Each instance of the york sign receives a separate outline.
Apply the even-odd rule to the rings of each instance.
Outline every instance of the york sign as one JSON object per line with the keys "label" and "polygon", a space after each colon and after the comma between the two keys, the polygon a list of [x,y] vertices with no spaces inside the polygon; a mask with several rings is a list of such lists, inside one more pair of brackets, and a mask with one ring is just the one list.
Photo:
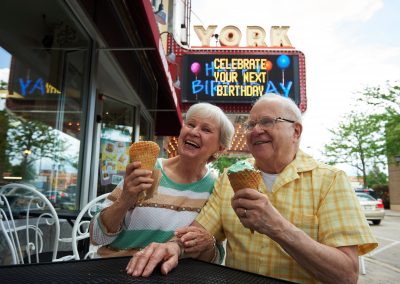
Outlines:
{"label": "york sign", "polygon": [[[218,25],[209,25],[206,29],[200,25],[195,25],[194,29],[200,41],[202,46],[210,46],[210,42],[212,37],[217,37],[221,46],[232,47],[238,47],[242,38],[242,33],[238,27],[230,25],[223,27],[217,35],[215,32]],[[270,47],[292,47],[292,45],[287,34],[290,26],[272,26],[270,32]],[[257,26],[247,26],[246,31],[246,41],[248,47],[267,47],[266,40],[266,34],[265,30],[261,27]]]}

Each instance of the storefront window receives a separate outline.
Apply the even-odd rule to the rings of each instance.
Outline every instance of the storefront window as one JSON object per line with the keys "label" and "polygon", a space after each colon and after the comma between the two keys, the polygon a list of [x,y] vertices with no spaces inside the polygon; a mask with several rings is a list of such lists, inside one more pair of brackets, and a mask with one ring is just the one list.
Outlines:
{"label": "storefront window", "polygon": [[[87,82],[89,49],[90,45],[89,39],[69,17],[65,9],[56,1],[39,2],[47,9],[42,9],[34,2],[27,1],[22,7],[9,0],[8,10],[15,9],[15,13],[3,13],[0,22],[0,96],[0,134],[2,138],[0,144],[0,183],[21,182],[31,184],[47,196],[56,208],[74,209],[78,206],[79,163],[83,129],[85,120],[83,108]],[[29,10],[30,17],[15,17],[25,9]],[[8,25],[2,25],[4,20]],[[1,36],[7,34],[13,36]]]}
{"label": "storefront window", "polygon": [[140,117],[140,134],[139,139],[140,141],[151,140],[151,126],[148,120],[142,115]]}

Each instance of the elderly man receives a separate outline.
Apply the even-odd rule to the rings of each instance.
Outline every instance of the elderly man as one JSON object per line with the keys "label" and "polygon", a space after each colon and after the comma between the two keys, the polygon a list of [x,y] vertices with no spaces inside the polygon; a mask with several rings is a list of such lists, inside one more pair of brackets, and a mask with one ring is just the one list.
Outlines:
{"label": "elderly man", "polygon": [[[298,149],[302,131],[301,112],[292,100],[278,95],[269,94],[260,98],[251,109],[249,120],[245,124],[247,145],[254,158],[253,164],[261,171],[264,183],[258,191],[250,188],[245,188],[234,193],[225,172],[216,182],[213,194],[193,224],[200,231],[203,227],[219,241],[227,239],[226,265],[235,268],[299,283],[312,283],[316,282],[331,283],[357,283],[358,275],[358,256],[366,253],[378,246],[372,234],[355,195],[344,172],[319,162]],[[203,245],[202,252],[194,254],[195,249],[186,249],[201,241],[193,238],[190,232],[194,229],[190,227],[178,230],[177,239],[166,244],[153,244],[146,248],[143,253],[133,257],[127,268],[128,273],[135,276],[150,274],[158,262],[163,262],[161,269],[163,273],[167,273],[177,265],[178,257],[183,250],[192,252],[192,256],[205,260],[215,259],[216,251],[213,246]]]}

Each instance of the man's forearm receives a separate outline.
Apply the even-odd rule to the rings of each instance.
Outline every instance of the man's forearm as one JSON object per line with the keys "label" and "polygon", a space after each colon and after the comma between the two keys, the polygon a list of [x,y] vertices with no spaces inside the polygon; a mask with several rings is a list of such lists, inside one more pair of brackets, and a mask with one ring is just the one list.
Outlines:
{"label": "man's forearm", "polygon": [[352,247],[335,248],[320,243],[312,239],[308,235],[285,219],[282,223],[282,229],[269,236],[275,241],[292,257],[305,269],[313,275],[319,280],[325,283],[337,283],[339,279],[341,283],[357,283],[358,275],[358,257],[353,255],[357,253],[356,246]]}
{"label": "man's forearm", "polygon": [[189,257],[194,258],[208,262],[214,262],[216,258],[218,255],[218,250],[214,245],[213,248],[201,252],[191,253],[184,253],[183,257]]}

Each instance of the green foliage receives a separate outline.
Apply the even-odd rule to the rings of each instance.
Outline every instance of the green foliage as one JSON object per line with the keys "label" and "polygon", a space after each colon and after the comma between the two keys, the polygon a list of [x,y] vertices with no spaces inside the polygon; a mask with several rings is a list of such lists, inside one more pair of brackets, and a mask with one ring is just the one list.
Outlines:
{"label": "green foliage", "polygon": [[390,115],[386,117],[386,123],[385,127],[386,131],[386,144],[387,156],[392,157],[393,157],[400,154],[400,115]]}
{"label": "green foliage", "polygon": [[8,86],[8,83],[2,80],[0,80],[0,90],[7,90]]}
{"label": "green foliage", "polygon": [[217,170],[218,170],[219,174],[223,172],[225,168],[227,168],[233,164],[240,160],[246,159],[249,157],[247,156],[243,156],[237,157],[226,156],[222,155],[215,161],[211,163],[211,167]]}
{"label": "green foliage", "polygon": [[[8,145],[7,139],[0,139],[0,174],[2,174],[5,172],[9,165],[9,161],[6,152]],[[6,137],[7,132],[9,128],[8,116],[6,111],[1,109],[0,114],[0,137]]]}
{"label": "green foliage", "polygon": [[386,143],[386,153],[389,158],[400,154],[400,85],[387,84],[386,88],[383,89],[379,87],[367,88],[364,90],[363,95],[359,100],[374,107],[373,109],[375,118],[381,122],[385,129]]}
{"label": "green foliage", "polygon": [[376,117],[363,114],[358,114],[354,113],[346,116],[343,122],[339,122],[337,129],[329,129],[333,136],[332,137],[331,142],[324,147],[324,154],[328,160],[327,162],[331,164],[346,163],[355,167],[358,171],[362,173],[364,186],[366,185],[367,169],[386,160],[383,156],[385,149],[383,130],[379,121]]}
{"label": "green foliage", "polygon": [[[329,144],[325,145],[325,154],[330,164],[345,163],[352,165],[362,173],[364,185],[370,187],[387,184],[387,176],[378,169],[378,164],[386,164],[393,157],[400,154],[400,86],[395,84],[387,84],[386,88],[376,87],[368,87],[363,90],[359,102],[373,107],[369,109],[370,115],[362,114],[350,114],[338,126],[335,130],[329,130],[333,135],[333,139]],[[372,170],[367,174],[367,168]]]}
{"label": "green foliage", "polygon": [[[69,162],[70,158],[65,155],[67,148],[65,140],[51,127],[39,121],[27,121],[14,117],[9,117],[9,128],[7,134],[7,141],[8,145],[6,149],[6,154],[11,161],[16,160],[21,161],[21,169],[20,169],[23,179],[29,180],[34,174],[34,162],[43,158],[49,158],[55,161]],[[18,170],[16,167],[14,170]],[[24,151],[29,150],[29,152]]]}
{"label": "green foliage", "polygon": [[378,186],[383,186],[388,184],[388,175],[387,177],[386,173],[382,172],[377,165],[374,165],[371,171],[370,170],[366,178],[366,183],[368,188],[375,188]]}
{"label": "green foliage", "polygon": [[35,177],[35,172],[34,165],[21,163],[21,164],[16,165],[12,165],[9,167],[9,171],[10,171],[12,176],[20,176],[24,178],[24,180],[33,180]]}

